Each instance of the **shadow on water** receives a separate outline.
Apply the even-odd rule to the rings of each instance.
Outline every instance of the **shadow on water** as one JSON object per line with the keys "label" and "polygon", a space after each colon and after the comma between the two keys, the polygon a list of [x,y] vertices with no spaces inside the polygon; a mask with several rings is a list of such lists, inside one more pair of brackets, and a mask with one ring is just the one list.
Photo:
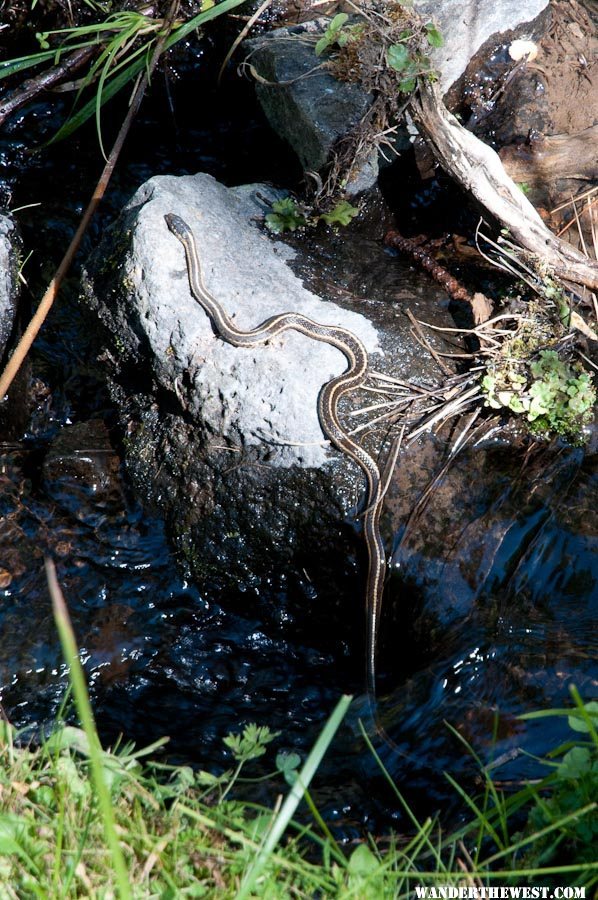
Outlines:
{"label": "shadow on water", "polygon": [[[269,584],[247,582],[242,592],[212,595],[209,584],[193,586],[169,549],[162,525],[131,496],[122,468],[113,410],[102,389],[101,374],[88,364],[87,339],[76,306],[77,283],[73,276],[38,343],[32,361],[34,391],[27,433],[0,448],[0,701],[13,722],[31,732],[50,727],[68,684],[53,626],[42,563],[45,552],[54,556],[80,644],[100,725],[106,741],[122,733],[141,744],[169,734],[171,756],[210,768],[225,767],[221,738],[252,720],[281,731],[278,748],[308,750],[340,694],[362,690],[362,601],[360,579],[340,586],[343,620],[332,620],[340,598],[323,595],[298,571],[273,572]],[[421,814],[452,801],[443,769],[475,785],[475,767],[443,723],[447,720],[486,757],[496,754],[507,760],[498,772],[507,782],[530,776],[534,763],[513,751],[517,746],[538,754],[560,739],[556,726],[543,720],[525,726],[515,718],[521,711],[566,704],[572,682],[587,700],[595,693],[596,513],[591,501],[595,479],[594,450],[548,448],[530,456],[491,441],[459,456],[415,520],[409,509],[442,463],[442,449],[430,438],[403,460],[387,503],[386,528],[396,539],[381,640],[381,712],[386,728],[406,754],[398,757],[379,747],[384,762]],[[208,171],[227,183],[268,180],[288,185],[298,177],[295,165],[258,116],[249,87],[228,86],[224,99],[201,81],[171,86],[177,118],[172,120],[165,93],[157,89],[151,111],[138,123],[107,202],[87,239],[87,250],[140,182],[156,173]],[[28,159],[22,148],[56,125],[43,106],[26,109],[2,140],[4,189],[16,205],[41,201],[42,207],[20,213],[26,247],[35,253],[26,270],[32,298],[38,297],[75,225],[101,165],[92,134],[79,136],[70,144]],[[359,735],[357,701],[319,774],[317,798],[326,815],[347,837],[364,821],[379,826],[400,818],[391,796]],[[349,252],[358,286],[371,278],[371,257]],[[206,102],[192,108],[192,96]]]}

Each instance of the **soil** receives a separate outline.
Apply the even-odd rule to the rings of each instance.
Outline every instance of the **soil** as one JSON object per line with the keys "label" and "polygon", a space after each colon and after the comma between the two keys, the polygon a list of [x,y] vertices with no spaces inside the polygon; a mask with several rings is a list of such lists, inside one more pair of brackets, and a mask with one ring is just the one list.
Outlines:
{"label": "soil", "polygon": [[[510,176],[523,185],[528,197],[555,232],[559,233],[573,216],[570,200],[587,192],[596,183],[595,150],[595,131],[588,130],[598,124],[598,41],[597,24],[598,10],[592,0],[553,0],[549,24],[543,37],[537,42],[537,56],[514,65],[508,56],[508,43],[492,48],[484,48],[483,58],[473,59],[464,90],[465,104],[460,110],[470,130],[497,149]],[[591,222],[586,209],[580,205],[579,214],[587,245],[592,243]],[[566,231],[567,238],[581,249],[578,232],[576,228]],[[559,135],[558,147],[543,138]],[[569,135],[577,136],[569,145],[565,137]]]}
{"label": "soil", "polygon": [[540,44],[540,51],[537,58],[527,67],[541,75],[548,111],[546,134],[572,134],[598,123],[598,35],[595,23],[582,5],[574,0],[559,0],[554,4],[552,28]]}
{"label": "soil", "polygon": [[595,22],[581,0],[553,0],[550,9],[550,20],[543,37],[536,43],[537,55],[515,64],[508,54],[510,40],[494,45],[488,42],[472,60],[465,75],[460,103],[455,97],[449,98],[449,108],[456,107],[467,123],[468,128],[497,148],[527,140],[531,129],[546,135],[580,132],[598,122],[598,39]]}

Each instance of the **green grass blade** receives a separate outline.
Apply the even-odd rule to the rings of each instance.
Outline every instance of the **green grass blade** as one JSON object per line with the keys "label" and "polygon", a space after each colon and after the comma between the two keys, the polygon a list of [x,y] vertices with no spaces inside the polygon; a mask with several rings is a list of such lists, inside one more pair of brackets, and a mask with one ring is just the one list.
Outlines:
{"label": "green grass blade", "polygon": [[236,900],[243,900],[250,892],[273,851],[283,834],[302,799],[346,713],[352,700],[351,696],[343,695],[339,701],[303,766],[281,809],[275,819],[264,843],[246,874],[239,891]]}
{"label": "green grass blade", "polygon": [[[523,847],[529,844],[537,841],[541,838],[552,832],[562,828],[569,823],[575,821],[589,813],[594,812],[598,806],[598,803],[593,802],[573,812],[568,814],[553,822],[544,828],[522,838],[518,841],[483,860],[482,865],[489,866],[498,860],[508,855],[515,854]],[[579,863],[579,869],[584,868],[585,863]]]}
{"label": "green grass blade", "polygon": [[570,692],[576,705],[580,715],[585,722],[591,737],[597,748],[598,746],[598,735],[592,718],[588,713],[578,690],[575,685],[570,685]]}
{"label": "green grass blade", "polygon": [[49,60],[54,60],[58,57],[58,61],[61,54],[68,54],[75,50],[89,46],[89,41],[84,41],[80,43],[71,45],[65,48],[55,49],[44,51],[28,56],[0,62],[0,79],[5,78],[24,70],[38,65]]}
{"label": "green grass blade", "polygon": [[444,871],[444,865],[440,854],[429,838],[430,824],[430,820],[421,823],[399,790],[374,747],[361,720],[359,724],[361,732],[365,742],[387,781],[408,817],[416,831],[416,835],[421,837],[431,855],[432,855],[440,869]]}
{"label": "green grass blade", "polygon": [[51,598],[54,617],[66,663],[69,667],[74,699],[81,724],[89,743],[89,756],[92,779],[104,828],[105,837],[109,848],[120,895],[123,900],[129,900],[132,896],[125,862],[116,832],[114,815],[110,795],[105,781],[102,763],[103,752],[96,729],[83,670],[80,662],[78,650],[66,604],[57,580],[55,568],[51,559],[45,558],[46,575]]}
{"label": "green grass blade", "polygon": [[200,13],[196,16],[176,29],[167,40],[165,45],[165,49],[169,49],[175,43],[185,37],[193,31],[210,21],[224,14],[246,2],[246,0],[222,0],[224,1]]}
{"label": "green grass blade", "polygon": [[[88,120],[95,115],[97,107],[97,100],[95,96],[83,106],[78,112],[73,114],[69,118],[53,137],[47,143],[51,144],[63,140],[80,127]],[[130,82],[144,67],[144,60],[139,59],[122,71],[120,75],[113,78],[104,88],[101,98],[102,106]]]}
{"label": "green grass blade", "polygon": [[[130,59],[137,55],[136,59],[124,68],[117,74],[113,74],[109,80],[104,78],[105,83],[101,92],[81,107],[77,112],[70,116],[64,124],[48,142],[50,144],[63,140],[84,124],[88,120],[94,116],[98,117],[100,108],[120,91],[139,74],[146,64],[148,47],[147,43],[130,54]],[[199,14],[173,31],[165,42],[164,47],[165,52],[193,31],[215,18],[246,2],[246,0],[223,0],[225,1]],[[115,72],[125,65],[124,61],[115,66]]]}

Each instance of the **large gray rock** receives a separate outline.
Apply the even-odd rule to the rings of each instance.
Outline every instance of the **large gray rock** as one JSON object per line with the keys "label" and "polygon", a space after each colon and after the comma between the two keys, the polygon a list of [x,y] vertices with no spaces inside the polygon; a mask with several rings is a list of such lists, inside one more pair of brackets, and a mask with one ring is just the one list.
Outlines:
{"label": "large gray rock", "polygon": [[342,325],[360,337],[370,353],[378,349],[376,330],[365,317],[324,302],[304,288],[283,259],[292,252],[252,227],[243,215],[247,198],[242,189],[230,190],[207,175],[177,177],[161,176],[150,180],[137,193],[123,214],[131,241],[120,276],[130,289],[124,303],[99,307],[100,314],[119,337],[124,354],[144,353],[161,388],[177,396],[187,414],[221,442],[236,447],[263,447],[266,441],[271,465],[321,466],[329,459],[317,413],[317,396],[324,382],[343,371],[347,364],[341,351],[291,330],[271,343],[243,351],[216,336],[209,318],[190,293],[183,245],[169,232],[163,216],[176,211],[194,230],[207,289],[219,300],[241,330],[248,330],[273,315],[290,309],[322,323]]}
{"label": "large gray rock", "polygon": [[[153,178],[138,191],[89,263],[85,284],[86,301],[106,328],[101,338],[106,375],[122,413],[129,466],[139,488],[160,509],[197,576],[250,581],[271,572],[274,563],[284,568],[309,558],[311,570],[320,565],[334,581],[351,570],[356,546],[354,533],[343,528],[347,508],[355,505],[363,489],[363,473],[326,444],[317,415],[317,398],[323,384],[346,369],[346,359],[337,349],[290,331],[267,345],[246,349],[234,348],[215,334],[209,318],[190,293],[183,247],[167,228],[163,215],[175,211],[194,229],[207,287],[242,329],[250,329],[275,313],[296,310],[319,322],[345,326],[362,339],[375,366],[408,378],[422,375],[422,352],[409,335],[409,320],[386,301],[362,306],[380,327],[361,314],[323,300],[305,288],[288,264],[292,251],[254,226],[253,218],[267,210],[255,197],[268,191],[263,185],[229,190],[207,175]],[[412,295],[410,306],[418,316],[446,325],[451,321],[434,298],[434,309],[421,309],[418,297]],[[386,278],[394,266],[382,246],[374,248]],[[378,452],[381,440],[372,438],[371,451]]]}
{"label": "large gray rock", "polygon": [[[323,33],[328,20],[321,19],[295,26],[277,29],[245,43],[250,52],[250,60],[259,77],[256,81],[256,93],[271,126],[292,147],[305,171],[318,171],[324,167],[336,142],[355,126],[367,112],[373,100],[373,95],[364,91],[359,84],[337,81],[314,53],[316,39]],[[372,186],[378,177],[377,152],[368,158],[362,170],[347,186],[347,195],[356,194]]]}

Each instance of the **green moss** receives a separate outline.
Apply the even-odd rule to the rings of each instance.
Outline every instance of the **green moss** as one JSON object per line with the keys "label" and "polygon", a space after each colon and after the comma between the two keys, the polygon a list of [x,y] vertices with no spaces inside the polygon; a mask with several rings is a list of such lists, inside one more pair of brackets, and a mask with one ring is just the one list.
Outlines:
{"label": "green moss", "polygon": [[581,439],[583,427],[591,421],[596,400],[596,390],[590,373],[586,372],[579,363],[570,363],[555,350],[540,350],[534,359],[520,357],[500,358],[488,368],[487,374],[482,378],[482,388],[486,398],[486,405],[496,409],[506,408],[519,415],[524,415],[532,431],[536,433],[558,434],[576,443]]}

